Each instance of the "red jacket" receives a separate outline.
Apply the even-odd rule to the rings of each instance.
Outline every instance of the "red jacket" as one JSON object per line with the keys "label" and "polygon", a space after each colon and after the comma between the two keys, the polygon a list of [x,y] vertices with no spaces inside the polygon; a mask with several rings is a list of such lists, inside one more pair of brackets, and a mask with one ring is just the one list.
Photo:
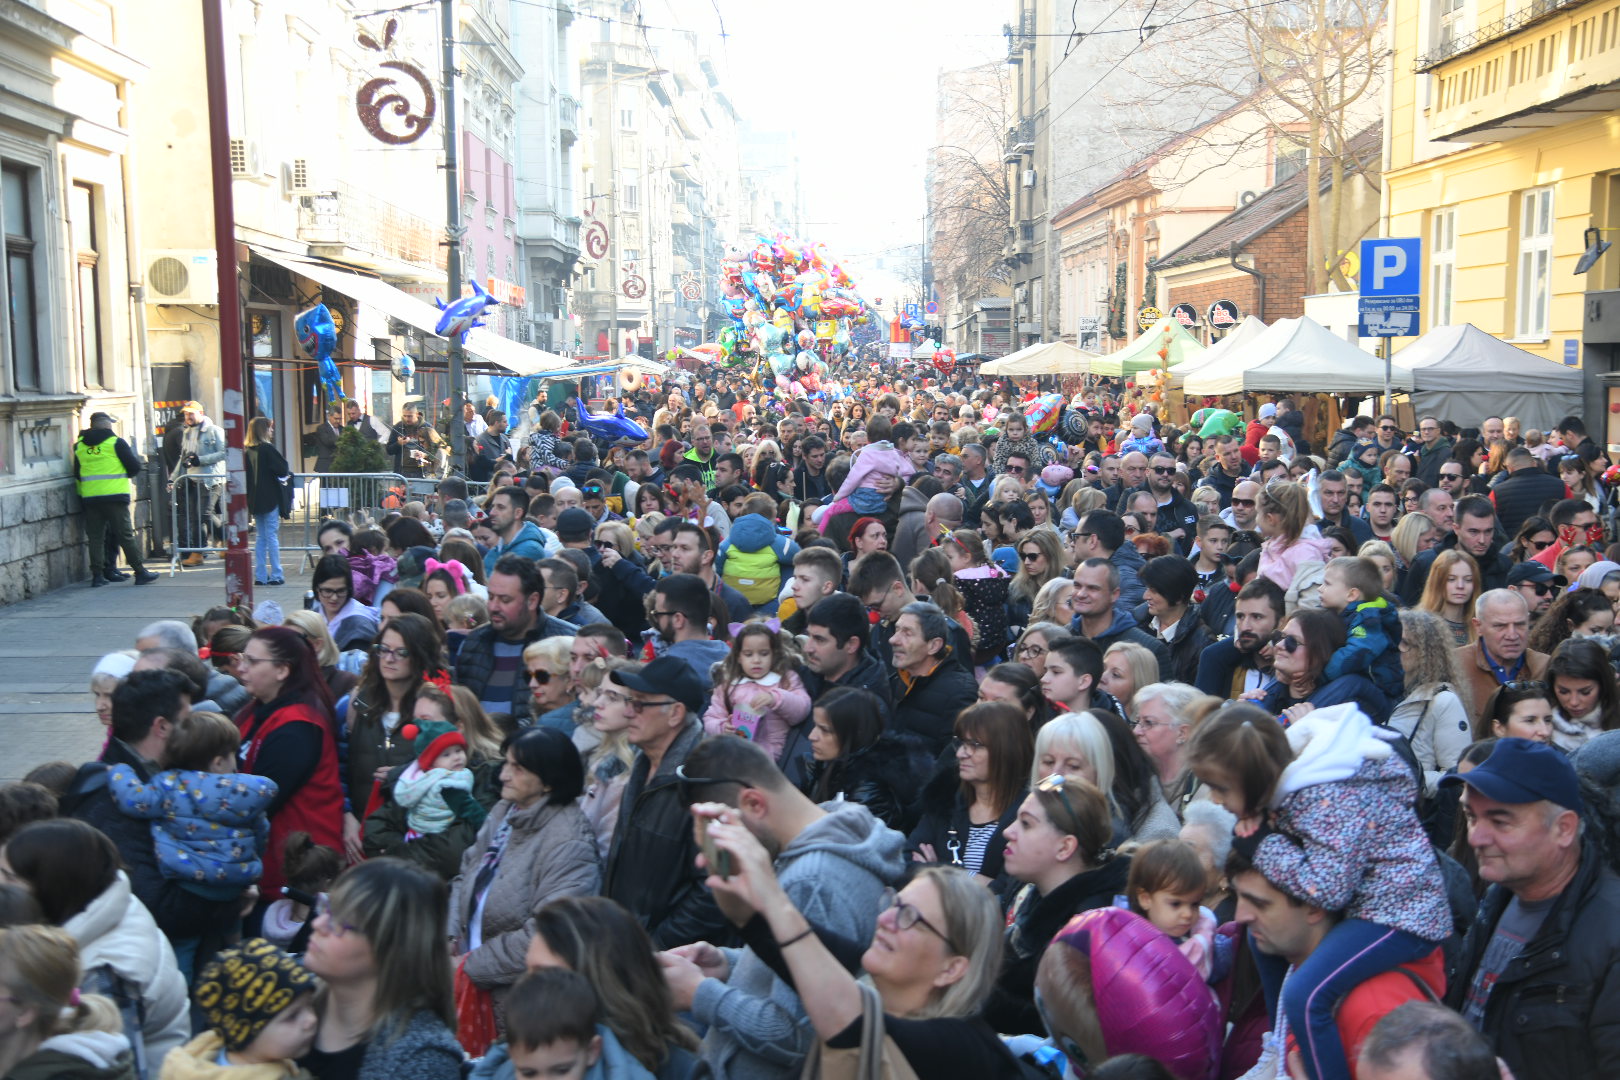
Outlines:
{"label": "red jacket", "polygon": [[[287,835],[297,831],[307,832],[317,844],[343,852],[342,817],[343,791],[340,783],[337,750],[332,724],[315,709],[307,705],[295,704],[277,710],[258,729],[246,743],[242,758],[243,772],[254,773],[258,755],[269,735],[288,724],[313,723],[321,733],[320,757],[314,772],[302,786],[289,795],[279,810],[271,817],[268,850],[263,854],[264,871],[260,883],[261,896],[272,900],[281,898],[279,891],[285,883],[283,872],[283,853]],[[244,739],[248,740],[253,722],[253,707],[251,703],[238,714],[236,721]]]}
{"label": "red jacket", "polygon": [[[1344,1046],[1351,1076],[1356,1076],[1356,1065],[1362,1044],[1379,1020],[1404,1003],[1444,998],[1446,988],[1445,962],[1442,950],[1438,947],[1426,957],[1369,979],[1354,988],[1339,1005],[1336,1016],[1340,1038]],[[1433,991],[1434,997],[1430,999],[1405,971],[1417,977]],[[1289,1037],[1290,1050],[1298,1049],[1291,1031]]]}

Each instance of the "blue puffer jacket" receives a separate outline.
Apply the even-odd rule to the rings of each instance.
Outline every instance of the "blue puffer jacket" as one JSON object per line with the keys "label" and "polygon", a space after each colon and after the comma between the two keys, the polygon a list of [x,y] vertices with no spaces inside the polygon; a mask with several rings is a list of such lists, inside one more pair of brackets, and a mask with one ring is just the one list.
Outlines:
{"label": "blue puffer jacket", "polygon": [[[619,1041],[614,1033],[605,1026],[598,1024],[596,1030],[602,1041],[600,1058],[586,1072],[586,1080],[653,1080],[654,1074],[647,1070]],[[514,1080],[516,1074],[507,1042],[501,1042],[491,1047],[486,1055],[474,1063],[469,1080]]]}
{"label": "blue puffer jacket", "polygon": [[1345,612],[1347,643],[1332,655],[1322,673],[1322,682],[1328,682],[1348,674],[1365,674],[1380,688],[1400,688],[1404,686],[1404,669],[1399,652],[1402,630],[1397,608],[1388,598],[1380,596],[1373,600],[1361,603]]}
{"label": "blue puffer jacket", "polygon": [[154,775],[150,783],[143,782],[132,768],[118,765],[111,770],[108,780],[110,791],[120,811],[131,818],[152,820],[155,849],[164,875],[178,881],[239,891],[257,881],[263,872],[261,857],[266,848],[269,830],[267,812],[279,789],[276,783],[267,777],[238,773],[217,774],[185,770],[167,770]]}

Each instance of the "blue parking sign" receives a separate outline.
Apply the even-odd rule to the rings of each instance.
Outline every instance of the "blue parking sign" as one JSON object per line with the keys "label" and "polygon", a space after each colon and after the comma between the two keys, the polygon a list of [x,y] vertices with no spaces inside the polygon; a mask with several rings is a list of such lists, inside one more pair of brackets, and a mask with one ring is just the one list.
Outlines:
{"label": "blue parking sign", "polygon": [[1417,297],[1421,291],[1422,272],[1421,237],[1367,239],[1360,241],[1360,295],[1364,297],[1389,297],[1404,296]]}

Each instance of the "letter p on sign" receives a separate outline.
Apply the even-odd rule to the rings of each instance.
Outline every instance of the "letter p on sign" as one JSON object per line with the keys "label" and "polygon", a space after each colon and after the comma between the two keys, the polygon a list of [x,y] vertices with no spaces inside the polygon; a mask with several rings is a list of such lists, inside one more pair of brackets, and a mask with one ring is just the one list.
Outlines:
{"label": "letter p on sign", "polygon": [[1421,291],[1422,267],[1420,238],[1381,238],[1361,241],[1361,264],[1362,268],[1361,295],[1366,297],[1417,296]]}

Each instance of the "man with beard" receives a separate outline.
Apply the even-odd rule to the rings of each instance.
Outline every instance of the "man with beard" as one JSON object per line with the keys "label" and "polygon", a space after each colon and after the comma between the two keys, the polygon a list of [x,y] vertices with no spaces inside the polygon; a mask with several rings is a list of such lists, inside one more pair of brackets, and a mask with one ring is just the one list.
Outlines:
{"label": "man with beard", "polygon": [[1177,471],[1175,458],[1170,453],[1158,453],[1151,460],[1147,483],[1149,492],[1156,502],[1155,532],[1175,540],[1177,553],[1185,557],[1189,554],[1195,541],[1198,516],[1197,508],[1179,492],[1171,481]]}
{"label": "man with beard", "polygon": [[1200,657],[1194,684],[1199,690],[1225,700],[1233,699],[1250,690],[1267,690],[1275,681],[1269,644],[1271,636],[1283,622],[1285,610],[1284,592],[1275,582],[1263,577],[1256,577],[1243,587],[1237,595],[1235,620],[1236,637],[1219,640],[1206,647]]}
{"label": "man with beard", "polygon": [[1550,569],[1532,560],[1513,564],[1506,577],[1506,587],[1522,596],[1528,604],[1532,625],[1551,607],[1556,596],[1568,587],[1568,579],[1561,575],[1555,575]]}
{"label": "man with beard", "polygon": [[419,407],[408,403],[402,410],[400,423],[391,432],[385,447],[393,462],[395,471],[408,478],[420,478],[433,471],[435,454],[443,443],[437,432],[429,425],[423,423]]}
{"label": "man with beard", "polygon": [[1420,598],[1434,561],[1441,551],[1451,547],[1463,551],[1472,557],[1479,568],[1481,580],[1477,584],[1481,592],[1507,587],[1507,575],[1513,565],[1509,557],[1497,549],[1495,544],[1496,510],[1487,497],[1469,494],[1453,506],[1449,505],[1449,496],[1441,502],[1453,525],[1451,535],[1440,545],[1416,556],[1408,573],[1403,594],[1403,602],[1411,607]]}

